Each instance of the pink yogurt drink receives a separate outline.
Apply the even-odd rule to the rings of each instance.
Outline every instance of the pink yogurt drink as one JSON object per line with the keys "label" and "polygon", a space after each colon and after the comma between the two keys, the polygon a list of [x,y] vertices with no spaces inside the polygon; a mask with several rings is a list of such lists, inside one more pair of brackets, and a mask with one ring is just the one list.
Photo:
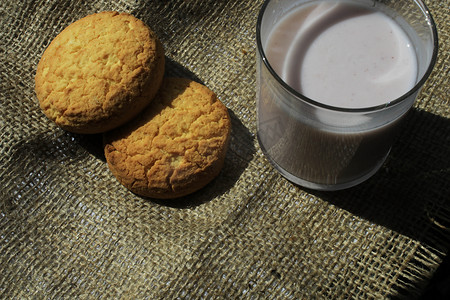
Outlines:
{"label": "pink yogurt drink", "polygon": [[[386,159],[403,117],[413,104],[418,89],[417,85],[433,62],[429,54],[428,65],[422,63],[423,57],[420,38],[412,27],[393,10],[383,5],[372,5],[373,1],[287,1],[286,8],[275,13],[277,5],[269,2],[264,8],[271,17],[260,15],[258,33],[265,32],[264,36],[258,35],[259,56],[258,73],[258,137],[262,149],[268,158],[283,175],[295,183],[315,189],[332,190],[345,188],[358,184],[373,175]],[[417,55],[416,50],[421,50],[421,57]]]}

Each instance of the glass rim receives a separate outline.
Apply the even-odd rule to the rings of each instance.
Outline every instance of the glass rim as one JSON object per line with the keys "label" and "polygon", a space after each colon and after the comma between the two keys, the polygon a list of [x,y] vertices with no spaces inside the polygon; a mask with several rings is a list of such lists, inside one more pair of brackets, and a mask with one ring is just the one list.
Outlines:
{"label": "glass rim", "polygon": [[436,25],[432,16],[427,7],[422,0],[411,0],[416,4],[417,4],[428,22],[430,28],[432,33],[433,43],[433,52],[427,69],[418,82],[407,92],[393,100],[380,105],[358,108],[350,108],[334,106],[322,103],[306,96],[296,90],[286,83],[275,71],[270,64],[265,54],[261,39],[261,25],[267,6],[273,0],[265,0],[260,9],[257,20],[256,29],[256,35],[257,51],[259,52],[261,59],[271,74],[282,87],[297,98],[299,98],[304,101],[315,106],[330,110],[344,112],[371,112],[376,111],[394,106],[402,102],[420,89],[431,74],[437,59],[438,49],[438,37]]}

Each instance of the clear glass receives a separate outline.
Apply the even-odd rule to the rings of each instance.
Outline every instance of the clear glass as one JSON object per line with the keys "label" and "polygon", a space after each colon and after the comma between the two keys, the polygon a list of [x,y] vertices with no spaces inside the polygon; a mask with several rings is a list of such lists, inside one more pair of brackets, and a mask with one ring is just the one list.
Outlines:
{"label": "clear glass", "polygon": [[425,5],[420,1],[388,1],[346,0],[381,10],[392,17],[405,31],[413,44],[417,58],[418,74],[415,86],[404,95],[396,99],[386,99],[386,103],[380,106],[356,109],[335,107],[320,103],[301,94],[284,82],[271,66],[265,54],[264,48],[271,30],[286,13],[299,6],[318,1],[292,0],[266,0],[263,5],[258,18],[256,31],[257,43],[257,121],[258,139],[262,150],[268,159],[281,174],[292,182],[305,187],[318,190],[337,190],[352,187],[366,180],[378,171],[387,157],[398,133],[402,119],[412,106],[420,89],[430,74],[436,60],[438,45],[435,24]]}

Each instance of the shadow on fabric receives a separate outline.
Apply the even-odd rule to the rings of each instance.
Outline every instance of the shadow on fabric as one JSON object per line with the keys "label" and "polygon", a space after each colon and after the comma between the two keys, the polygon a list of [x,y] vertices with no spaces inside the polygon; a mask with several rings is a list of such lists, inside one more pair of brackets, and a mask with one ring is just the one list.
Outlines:
{"label": "shadow on fabric", "polygon": [[442,253],[448,253],[450,245],[450,120],[424,111],[413,109],[406,118],[401,136],[394,145],[388,158],[383,167],[371,178],[358,186],[345,190],[334,192],[323,192],[309,191],[330,203],[365,219],[407,236]]}
{"label": "shadow on fabric", "polygon": [[[402,134],[394,145],[386,162],[379,172],[367,181],[353,188],[335,192],[312,192],[327,201],[352,213],[359,216],[417,240],[428,244],[444,251],[448,249],[450,242],[450,152],[450,120],[424,111],[412,110],[405,120]],[[441,238],[442,242],[437,243],[436,234]]]}

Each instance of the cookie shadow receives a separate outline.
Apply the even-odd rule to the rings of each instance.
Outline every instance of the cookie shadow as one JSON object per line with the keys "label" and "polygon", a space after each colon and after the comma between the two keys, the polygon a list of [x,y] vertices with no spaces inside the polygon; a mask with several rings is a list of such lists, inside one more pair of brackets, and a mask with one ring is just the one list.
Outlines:
{"label": "cookie shadow", "polygon": [[187,78],[202,84],[205,85],[205,84],[201,79],[188,69],[174,60],[167,56],[165,56],[165,69],[164,76],[167,77],[178,77]]}
{"label": "cookie shadow", "polygon": [[16,145],[14,155],[18,155],[21,153],[26,153],[32,159],[38,159],[42,161],[62,161],[66,160],[77,161],[84,159],[87,152],[100,161],[106,162],[103,150],[102,134],[78,134],[62,130],[51,133],[38,133],[21,142]]}
{"label": "cookie shadow", "polygon": [[103,134],[87,134],[85,135],[81,134],[77,134],[68,132],[67,133],[75,143],[83,148],[97,159],[106,164],[106,159],[104,154],[103,143]]}
{"label": "cookie shadow", "polygon": [[[8,176],[0,179],[3,184],[0,195],[0,210],[11,211],[22,204],[21,202],[31,201],[39,199],[42,192],[46,190],[42,185],[52,185],[54,180],[60,181],[70,181],[71,179],[67,172],[66,166],[81,164],[85,161],[88,154],[83,148],[88,149],[89,152],[101,160],[103,156],[102,152],[101,139],[99,144],[98,136],[84,136],[61,131],[38,132],[18,142],[11,146],[11,153],[4,167],[7,171]],[[27,194],[27,197],[21,197],[21,193]]]}

